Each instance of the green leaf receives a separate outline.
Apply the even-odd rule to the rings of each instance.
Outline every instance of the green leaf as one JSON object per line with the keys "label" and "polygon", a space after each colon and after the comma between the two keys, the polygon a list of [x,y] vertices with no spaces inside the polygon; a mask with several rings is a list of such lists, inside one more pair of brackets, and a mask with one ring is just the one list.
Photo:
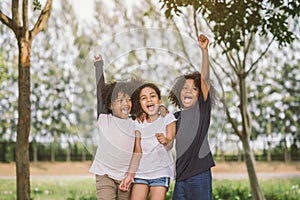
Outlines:
{"label": "green leaf", "polygon": [[41,10],[41,4],[39,0],[33,0],[33,7],[34,11],[39,10]]}

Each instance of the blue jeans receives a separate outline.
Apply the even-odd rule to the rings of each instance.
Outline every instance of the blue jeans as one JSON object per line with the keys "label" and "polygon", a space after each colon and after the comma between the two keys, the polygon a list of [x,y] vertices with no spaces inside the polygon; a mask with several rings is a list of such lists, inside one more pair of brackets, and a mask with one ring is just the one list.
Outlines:
{"label": "blue jeans", "polygon": [[212,178],[211,171],[209,170],[189,178],[183,181],[177,181],[175,184],[172,200],[212,200]]}

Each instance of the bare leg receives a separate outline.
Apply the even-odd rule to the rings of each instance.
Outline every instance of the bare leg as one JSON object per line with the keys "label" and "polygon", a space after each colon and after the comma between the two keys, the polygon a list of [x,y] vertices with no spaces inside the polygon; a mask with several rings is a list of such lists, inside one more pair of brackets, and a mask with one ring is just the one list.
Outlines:
{"label": "bare leg", "polygon": [[134,184],[132,189],[131,196],[131,200],[147,200],[148,195],[149,191],[149,186],[145,184]]}
{"label": "bare leg", "polygon": [[151,200],[164,200],[166,195],[167,189],[166,187],[162,186],[153,186],[151,187],[150,188],[150,194]]}

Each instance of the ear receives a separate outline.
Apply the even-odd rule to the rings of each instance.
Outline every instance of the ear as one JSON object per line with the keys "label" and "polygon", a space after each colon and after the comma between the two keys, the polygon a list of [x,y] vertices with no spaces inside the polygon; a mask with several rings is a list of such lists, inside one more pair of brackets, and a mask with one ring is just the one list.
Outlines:
{"label": "ear", "polygon": [[162,100],[160,98],[158,102],[160,103],[158,104],[162,104]]}

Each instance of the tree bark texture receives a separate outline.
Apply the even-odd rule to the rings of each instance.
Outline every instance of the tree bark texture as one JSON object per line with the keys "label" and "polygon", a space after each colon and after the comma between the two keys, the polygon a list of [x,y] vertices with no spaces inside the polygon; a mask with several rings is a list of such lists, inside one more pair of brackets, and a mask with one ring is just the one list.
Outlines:
{"label": "tree bark texture", "polygon": [[253,154],[251,150],[248,137],[244,138],[243,137],[242,142],[243,146],[245,155],[245,159],[248,175],[250,182],[251,190],[253,199],[256,200],[265,200],[264,195],[260,187],[257,176],[255,166],[255,162]]}
{"label": "tree bark texture", "polygon": [[24,200],[30,200],[30,184],[29,153],[29,142],[28,142],[30,130],[31,105],[30,102],[30,55],[31,43],[28,39],[24,38],[18,38],[19,54],[19,74],[18,85],[19,89],[18,108],[18,113],[19,115],[17,131],[16,152],[16,164],[17,186],[17,199]]}

